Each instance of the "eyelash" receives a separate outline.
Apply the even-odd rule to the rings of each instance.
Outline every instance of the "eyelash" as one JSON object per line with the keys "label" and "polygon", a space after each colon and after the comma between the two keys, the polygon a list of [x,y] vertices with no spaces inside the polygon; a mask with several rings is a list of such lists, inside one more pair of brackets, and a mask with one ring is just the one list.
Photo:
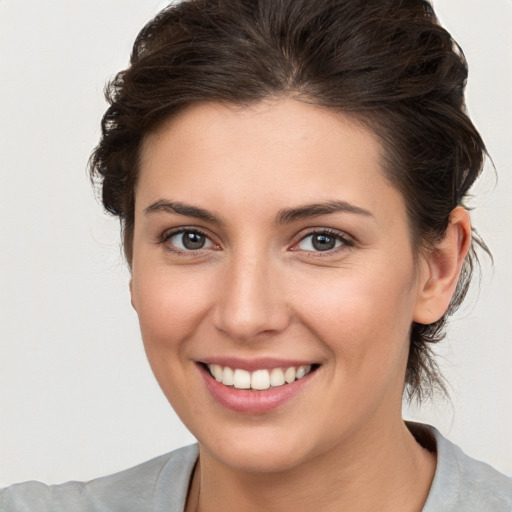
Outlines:
{"label": "eyelash", "polygon": [[[354,242],[352,239],[338,231],[328,228],[317,228],[309,231],[293,244],[290,251],[300,251],[300,249],[294,248],[302,242],[316,235],[322,235],[334,239],[341,244],[336,247],[323,251],[306,250],[305,252],[319,256],[330,255],[341,250],[349,248],[354,246]],[[167,244],[168,250],[181,255],[196,255],[210,249],[210,247],[184,250],[176,247],[169,243],[172,238],[178,235],[187,233],[191,234],[195,234],[206,238],[214,247],[218,248],[218,244],[212,241],[211,237],[206,233],[200,229],[183,227],[164,232],[160,238],[159,244]]]}
{"label": "eyelash", "polygon": [[174,237],[185,233],[198,235],[204,237],[208,241],[215,247],[219,245],[212,241],[211,236],[199,229],[191,227],[184,227],[164,232],[160,238],[159,243],[166,246],[167,250],[169,250],[180,255],[191,256],[199,254],[211,248],[188,249],[184,250],[177,247],[170,243],[170,240]]}
{"label": "eyelash", "polygon": [[354,246],[354,241],[346,235],[336,230],[328,228],[317,228],[309,231],[303,236],[293,245],[291,250],[301,250],[299,249],[292,249],[303,241],[307,239],[316,235],[323,235],[327,237],[332,238],[337,242],[341,244],[337,247],[323,251],[305,251],[316,256],[327,256],[337,252]]}

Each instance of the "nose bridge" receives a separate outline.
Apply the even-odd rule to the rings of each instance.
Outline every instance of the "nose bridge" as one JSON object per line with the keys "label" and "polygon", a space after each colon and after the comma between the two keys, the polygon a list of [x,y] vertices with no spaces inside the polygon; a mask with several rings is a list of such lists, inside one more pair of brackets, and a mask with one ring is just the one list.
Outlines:
{"label": "nose bridge", "polygon": [[216,318],[217,327],[233,338],[242,341],[248,341],[262,333],[276,333],[285,328],[288,322],[288,313],[280,285],[279,274],[276,263],[262,251],[239,251],[232,255],[223,280],[219,301],[217,305]]}

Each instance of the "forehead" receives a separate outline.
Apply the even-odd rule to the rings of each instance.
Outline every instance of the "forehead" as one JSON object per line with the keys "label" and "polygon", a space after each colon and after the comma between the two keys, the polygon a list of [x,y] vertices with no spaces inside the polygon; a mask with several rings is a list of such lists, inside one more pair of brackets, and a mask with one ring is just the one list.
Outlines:
{"label": "forehead", "polygon": [[280,209],[284,203],[307,203],[336,199],[349,201],[366,209],[376,208],[386,197],[403,206],[400,195],[388,181],[382,167],[381,146],[375,134],[352,117],[291,99],[287,98],[273,101],[266,101],[247,107],[228,106],[216,103],[208,103],[193,105],[165,123],[145,139],[142,150],[139,181],[136,192],[136,203],[142,208],[164,196],[188,202],[193,197],[194,201],[209,208],[214,202],[220,207],[231,207],[232,211],[256,208]]}

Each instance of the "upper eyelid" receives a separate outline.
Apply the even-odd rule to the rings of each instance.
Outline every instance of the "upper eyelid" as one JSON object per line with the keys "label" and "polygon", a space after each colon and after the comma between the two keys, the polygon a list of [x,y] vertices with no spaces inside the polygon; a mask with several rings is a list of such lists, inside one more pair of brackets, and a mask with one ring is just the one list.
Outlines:
{"label": "upper eyelid", "polygon": [[353,237],[344,231],[336,229],[323,227],[316,228],[310,228],[303,231],[302,234],[298,234],[296,243],[303,240],[308,237],[317,234],[325,234],[336,237],[346,242],[355,242],[354,237]]}
{"label": "upper eyelid", "polygon": [[181,227],[170,228],[163,231],[159,237],[163,241],[167,240],[173,236],[181,233],[190,232],[199,234],[203,235],[213,241],[212,236],[209,232],[201,228],[196,227],[192,226],[179,226]]}
{"label": "upper eyelid", "polygon": [[[310,227],[302,230],[292,238],[291,247],[295,246],[300,242],[310,236],[317,234],[325,234],[336,237],[343,241],[344,245],[353,245],[356,239],[344,231],[328,227]],[[214,244],[218,246],[221,245],[216,237],[207,230],[196,226],[180,226],[164,230],[158,238],[158,242],[163,243],[167,241],[172,237],[178,234],[186,232],[191,232],[200,234],[206,237]]]}
{"label": "upper eyelid", "polygon": [[211,249],[210,247],[184,251],[178,247],[174,247],[174,244],[169,243],[171,238],[182,233],[191,232],[204,236],[215,246],[219,245],[215,238],[203,229],[193,226],[178,226],[180,227],[169,228],[162,231],[157,236],[154,243],[157,245],[167,246],[166,249],[177,253],[190,254],[196,254],[202,251]]}
{"label": "upper eyelid", "polygon": [[[320,257],[324,258],[333,256],[341,251],[345,251],[352,248],[356,245],[356,239],[344,231],[336,229],[323,227],[308,229],[302,234],[298,234],[295,240],[291,245],[288,250],[292,252],[301,252],[304,254],[311,255],[316,258]],[[309,237],[317,234],[325,234],[336,238],[342,242],[340,246],[324,251],[317,251],[301,249],[296,246]]]}
{"label": "upper eyelid", "polygon": [[[165,230],[159,235],[156,241],[157,245],[162,245],[165,249],[165,250],[173,253],[179,255],[191,257],[197,256],[203,254],[207,251],[218,248],[219,244],[208,232],[201,228],[181,226],[180,227],[176,227]],[[201,235],[208,239],[213,247],[204,247],[196,249],[184,249],[177,247],[170,243],[170,239],[180,234],[189,232]]]}

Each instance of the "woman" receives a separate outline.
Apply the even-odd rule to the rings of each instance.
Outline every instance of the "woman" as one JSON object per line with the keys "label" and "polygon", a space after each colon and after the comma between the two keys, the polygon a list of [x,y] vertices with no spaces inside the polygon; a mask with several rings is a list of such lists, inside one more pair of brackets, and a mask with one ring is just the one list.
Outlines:
{"label": "woman", "polygon": [[91,159],[92,176],[101,184],[105,209],[120,217],[131,276],[131,301],[138,315],[147,356],[163,392],[200,444],[158,458],[129,471],[85,484],[69,484],[49,490],[40,484],[17,485],[4,492],[1,504],[7,510],[29,509],[102,510],[508,510],[512,505],[512,482],[487,466],[468,458],[431,427],[404,423],[401,418],[402,394],[420,398],[442,383],[429,347],[442,337],[445,320],[464,298],[475,259],[469,216],[463,202],[482,165],[485,146],[464,111],[465,62],[426,2],[272,1],[225,1],[187,1],[165,10],[142,30],[135,44],[131,66],[110,85],[110,107],[103,120],[103,136]]}

